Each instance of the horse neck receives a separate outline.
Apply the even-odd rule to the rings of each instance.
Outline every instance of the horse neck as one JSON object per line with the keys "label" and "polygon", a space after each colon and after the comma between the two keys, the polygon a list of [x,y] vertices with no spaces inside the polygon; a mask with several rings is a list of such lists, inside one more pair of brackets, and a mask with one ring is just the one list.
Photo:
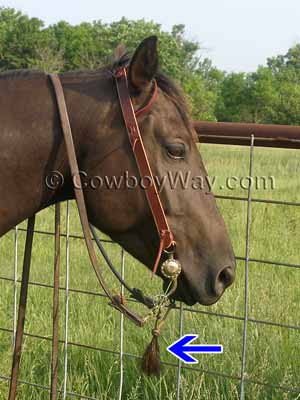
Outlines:
{"label": "horse neck", "polygon": [[[79,72],[78,75],[74,72],[61,75],[61,81],[64,91],[66,105],[68,113],[79,170],[85,172],[85,168],[89,167],[90,164],[98,164],[101,159],[108,153],[112,143],[113,143],[110,126],[111,122],[115,115],[116,103],[116,92],[113,91],[112,82],[109,75],[98,72]],[[61,171],[66,177],[64,189],[57,192],[48,205],[64,200],[74,198],[74,193],[73,189],[74,183],[70,176],[68,157],[64,145],[57,152],[57,163],[61,165]],[[60,139],[64,142],[59,119],[58,120],[60,135]]]}
{"label": "horse neck", "polygon": [[[0,190],[1,194],[0,203],[0,236],[14,226],[43,208],[62,200],[73,198],[69,167],[59,116],[54,94],[49,79],[45,74],[33,74],[29,78],[17,76],[12,79],[0,81],[0,92],[6,93],[5,100],[0,101],[1,114],[6,116],[2,124],[2,135],[0,135],[0,148],[7,150],[0,153]],[[73,73],[62,75],[61,79],[63,87],[79,166],[87,156],[86,152],[94,135],[102,135],[102,131],[97,126],[105,125],[109,109],[108,81],[96,75],[87,76]],[[48,189],[45,178],[51,175],[52,171],[58,171],[63,175],[65,182],[63,188]],[[101,157],[101,148],[98,155]]]}

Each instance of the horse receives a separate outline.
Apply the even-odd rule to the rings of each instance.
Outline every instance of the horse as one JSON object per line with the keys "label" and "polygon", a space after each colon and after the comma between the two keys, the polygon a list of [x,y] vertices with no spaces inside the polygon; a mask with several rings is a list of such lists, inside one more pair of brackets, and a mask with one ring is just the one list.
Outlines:
{"label": "horse", "polygon": [[[191,306],[197,303],[209,306],[219,300],[226,288],[233,283],[236,269],[234,253],[224,221],[217,207],[215,199],[206,182],[207,173],[196,144],[197,136],[192,125],[186,100],[181,89],[159,70],[157,37],[152,36],[142,41],[131,57],[119,46],[114,62],[95,71],[76,71],[61,73],[59,77],[62,85],[69,117],[78,165],[84,177],[119,177],[126,173],[130,177],[139,178],[139,172],[128,138],[119,102],[113,71],[124,66],[128,74],[128,88],[134,109],[141,109],[150,100],[155,80],[157,87],[157,97],[149,110],[138,117],[139,126],[150,165],[155,177],[161,178],[180,173],[203,178],[204,186],[198,191],[190,184],[186,186],[165,184],[159,194],[164,212],[176,240],[176,257],[183,266],[173,298]],[[22,221],[48,206],[74,198],[74,178],[70,170],[54,90],[47,74],[39,71],[22,70],[0,73],[0,149],[0,237]],[[95,187],[93,179],[88,179],[83,189],[89,220],[94,226],[109,236],[148,268],[152,268],[158,252],[159,238],[143,185],[112,187]],[[54,172],[64,179],[59,184],[51,185]],[[166,285],[166,279],[158,268],[157,273]],[[165,260],[162,255],[160,264]]]}

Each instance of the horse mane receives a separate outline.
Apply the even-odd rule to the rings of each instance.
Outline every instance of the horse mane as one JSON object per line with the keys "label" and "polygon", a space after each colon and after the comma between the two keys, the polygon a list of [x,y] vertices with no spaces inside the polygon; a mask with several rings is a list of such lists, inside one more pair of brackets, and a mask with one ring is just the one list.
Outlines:
{"label": "horse mane", "polygon": [[[190,127],[190,109],[182,89],[171,79],[160,70],[159,70],[155,76],[156,81],[158,86],[164,93],[175,105],[186,126]],[[68,71],[62,74],[70,78],[82,78],[83,76],[88,79],[91,79],[99,77],[99,73],[109,73],[110,76],[113,73],[119,68],[128,66],[132,57],[130,55],[122,45],[117,48],[113,61],[108,65],[95,70],[82,70]],[[28,79],[41,78],[46,76],[45,72],[38,70],[33,70],[21,69],[19,70],[11,70],[0,73],[0,80],[13,79]]]}
{"label": "horse mane", "polygon": [[17,70],[11,70],[5,71],[0,73],[0,80],[19,79],[17,78],[24,79],[31,79],[40,78],[45,76],[45,74],[43,71],[37,70],[19,69],[15,69]]}

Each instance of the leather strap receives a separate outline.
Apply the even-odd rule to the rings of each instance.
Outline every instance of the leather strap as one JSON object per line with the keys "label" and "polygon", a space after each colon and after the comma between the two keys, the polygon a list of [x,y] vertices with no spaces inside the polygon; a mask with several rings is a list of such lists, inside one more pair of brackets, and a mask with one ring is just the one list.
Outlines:
{"label": "leather strap", "polygon": [[121,284],[122,287],[126,288],[126,290],[130,293],[131,297],[135,299],[139,302],[143,304],[150,309],[152,309],[155,305],[155,303],[153,299],[143,294],[143,293],[140,289],[136,288],[131,288],[122,277],[120,273],[118,271],[114,266],[108,256],[102,244],[100,239],[98,237],[95,229],[90,223],[90,229],[91,231],[96,244],[104,259],[107,265],[118,280]]}
{"label": "leather strap", "polygon": [[156,226],[160,240],[159,250],[157,256],[153,269],[153,274],[155,274],[157,270],[161,256],[163,251],[171,247],[174,248],[176,244],[171,230],[170,229],[158,192],[146,152],[144,146],[137,121],[137,116],[143,115],[146,109],[147,113],[152,105],[153,105],[157,95],[157,85],[155,80],[154,83],[154,91],[152,96],[146,107],[135,112],[133,106],[129,92],[126,68],[119,68],[115,74],[115,79],[120,103],[125,124],[131,146],[136,160],[140,175],[142,180],[149,176],[151,180],[151,184],[146,186],[145,190],[147,198]]}
{"label": "leather strap", "polygon": [[[99,282],[104,291],[111,301],[111,305],[115,307],[138,326],[143,326],[143,319],[127,308],[121,301],[120,296],[114,296],[110,291],[101,272],[90,235],[89,223],[84,198],[83,191],[80,185],[74,188],[74,189],[78,210],[87,248],[92,265]],[[64,137],[72,176],[80,176],[72,135],[71,129],[66,106],[63,89],[58,75],[54,74],[49,75],[55,91],[58,108]]]}
{"label": "leather strap", "polygon": [[149,112],[151,108],[155,102],[157,98],[158,93],[158,89],[156,80],[154,80],[153,83],[153,92],[151,97],[148,103],[143,107],[135,111],[135,114],[136,118],[137,118]]}

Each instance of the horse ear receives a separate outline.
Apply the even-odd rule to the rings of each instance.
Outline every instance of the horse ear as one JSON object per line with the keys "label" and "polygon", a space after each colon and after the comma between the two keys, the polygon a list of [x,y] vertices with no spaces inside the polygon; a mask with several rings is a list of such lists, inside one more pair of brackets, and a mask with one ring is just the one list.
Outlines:
{"label": "horse ear", "polygon": [[147,87],[154,77],[157,72],[158,68],[157,40],[157,36],[150,36],[142,41],[138,48],[136,50],[132,58],[129,68],[129,80],[132,86],[136,89],[141,90]]}

